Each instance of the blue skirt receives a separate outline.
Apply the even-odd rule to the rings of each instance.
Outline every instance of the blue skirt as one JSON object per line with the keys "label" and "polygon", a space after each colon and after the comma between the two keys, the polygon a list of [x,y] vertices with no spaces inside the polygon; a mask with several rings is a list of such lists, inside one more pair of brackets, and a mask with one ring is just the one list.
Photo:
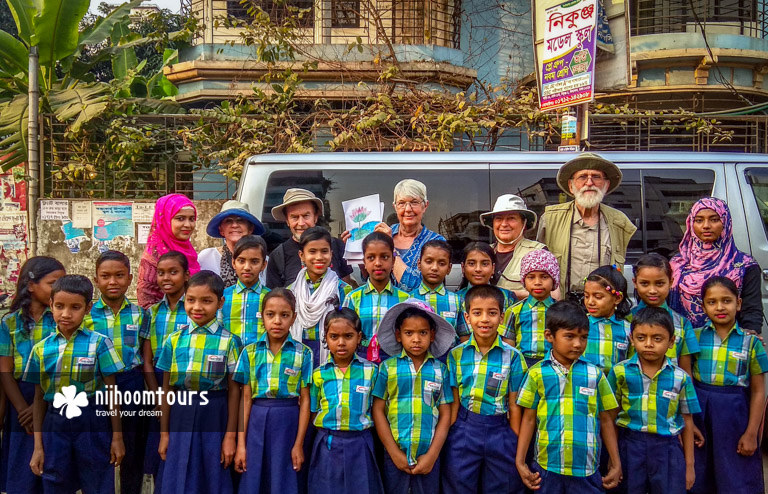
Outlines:
{"label": "blue skirt", "polygon": [[737,446],[740,438],[746,430],[749,418],[749,407],[750,393],[748,387],[728,386],[715,386],[694,381],[694,384],[702,412],[694,415],[694,422],[705,437],[705,444],[702,448],[694,447],[696,480],[691,493],[708,493],[749,494],[764,493],[760,441],[758,436],[758,446],[753,455],[747,457],[737,453]]}
{"label": "blue skirt", "polygon": [[[4,474],[6,481],[3,491],[9,494],[26,494],[43,492],[42,478],[34,474],[29,466],[34,448],[34,439],[32,435],[27,434],[26,430],[19,424],[17,412],[9,400],[7,405],[8,409],[3,440],[3,452],[13,452],[7,456],[7,462],[2,464],[6,467]],[[34,399],[35,385],[27,382],[17,381],[21,393],[28,405],[32,405]]]}
{"label": "blue skirt", "polygon": [[[143,482],[143,467],[146,444],[146,416],[140,414],[145,408],[140,401],[137,405],[133,399],[129,405],[121,405],[123,436],[126,453],[120,467],[121,494],[140,494]],[[132,369],[115,375],[117,388],[123,394],[129,392],[134,395],[145,390],[143,368],[139,366]]]}
{"label": "blue skirt", "polygon": [[321,428],[317,432],[313,448],[309,474],[308,494],[383,494],[383,488],[377,464],[375,460],[373,438],[370,429],[362,431],[338,431]]}
{"label": "blue skirt", "polygon": [[45,456],[42,479],[44,493],[73,493],[78,489],[82,489],[83,493],[94,494],[115,494],[115,468],[110,462],[110,451],[112,435],[110,419],[106,414],[97,414],[97,412],[107,412],[106,407],[91,405],[80,409],[82,415],[69,419],[50,405],[44,419],[42,435]]}
{"label": "blue skirt", "polygon": [[[271,493],[277,494],[306,492],[306,486],[292,466],[291,451],[295,442],[299,420],[299,408],[298,399],[254,399],[249,416],[246,447],[247,447],[246,471],[242,474],[238,491],[243,494],[258,493],[262,494]],[[304,463],[302,470],[308,469],[308,463]]]}
{"label": "blue skirt", "polygon": [[159,492],[163,494],[205,494],[210,493],[231,494],[233,490],[231,466],[224,470],[221,463],[221,445],[225,435],[228,415],[227,390],[207,392],[208,403],[203,406],[198,393],[191,404],[181,405],[177,403],[171,406],[170,419],[170,437]]}
{"label": "blue skirt", "polygon": [[[162,462],[158,453],[160,434],[160,416],[151,416],[147,422],[147,438],[143,466],[143,473],[155,476],[155,487],[158,492],[159,476]],[[163,371],[155,369],[155,374],[161,387],[162,385]]]}

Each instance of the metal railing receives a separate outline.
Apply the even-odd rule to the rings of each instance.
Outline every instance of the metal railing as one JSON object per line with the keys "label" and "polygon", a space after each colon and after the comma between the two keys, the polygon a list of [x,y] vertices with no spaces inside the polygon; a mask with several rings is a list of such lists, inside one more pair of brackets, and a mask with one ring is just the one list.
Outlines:
{"label": "metal railing", "polygon": [[766,0],[630,0],[630,15],[631,35],[659,34],[704,31],[708,34],[736,34],[760,38],[765,38],[768,33],[766,6]]}
{"label": "metal railing", "polygon": [[232,18],[247,22],[252,18],[252,13],[259,9],[267,13],[274,24],[283,25],[289,24],[299,30],[299,36],[306,44],[347,44],[361,42],[365,44],[421,44],[458,48],[460,41],[460,28],[461,0],[183,0],[184,10],[197,17],[205,27],[194,43],[215,43],[238,42],[242,28],[231,27],[224,19]]}

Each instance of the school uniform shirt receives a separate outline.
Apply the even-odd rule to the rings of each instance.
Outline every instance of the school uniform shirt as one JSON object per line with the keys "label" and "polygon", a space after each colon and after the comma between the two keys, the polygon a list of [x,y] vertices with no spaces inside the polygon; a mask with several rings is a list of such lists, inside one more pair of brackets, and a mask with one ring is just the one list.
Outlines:
{"label": "school uniform shirt", "polygon": [[551,296],[541,302],[530,295],[525,300],[517,303],[507,309],[503,322],[499,329],[503,337],[510,339],[514,338],[516,348],[526,357],[543,358],[551,346],[545,339],[544,333],[545,329],[545,317],[547,309],[556,302]]}
{"label": "school uniform shirt", "polygon": [[361,320],[363,333],[362,347],[368,347],[373,336],[377,334],[379,325],[384,316],[389,309],[395,305],[408,299],[410,294],[399,289],[389,282],[380,294],[375,288],[369,279],[366,284],[351,291],[347,296],[342,305],[344,307],[352,308],[357,313]]}
{"label": "school uniform shirt", "polygon": [[481,352],[472,334],[470,339],[451,350],[447,359],[450,386],[458,389],[461,406],[474,413],[484,415],[504,415],[509,410],[508,395],[512,392],[517,392],[527,369],[525,361],[519,351],[506,343],[498,336],[484,356]]}
{"label": "school uniform shirt", "polygon": [[439,406],[453,402],[453,395],[448,385],[448,367],[428,353],[420,368],[416,370],[412,360],[403,349],[400,356],[392,357],[381,363],[372,396],[385,400],[388,421],[395,441],[413,463],[429,450],[439,418]]}
{"label": "school uniform shirt", "polygon": [[23,374],[34,345],[55,331],[56,325],[50,308],[46,308],[38,321],[24,320],[20,310],[5,315],[0,323],[0,356],[13,357],[14,361],[14,379],[19,380]]}
{"label": "school uniform shirt", "polygon": [[[693,328],[691,323],[688,319],[669,307],[665,301],[660,307],[666,310],[672,318],[674,327],[675,339],[674,346],[667,351],[666,356],[671,359],[673,365],[679,365],[679,357],[686,355],[691,355],[699,352],[699,345]],[[648,306],[641,300],[638,305],[632,309],[632,315],[636,314],[640,309]],[[629,355],[634,354],[634,349],[631,347]],[[631,316],[627,319],[631,322]]]}
{"label": "school uniform shirt", "polygon": [[438,315],[444,319],[456,329],[458,325],[459,319],[463,319],[463,313],[461,310],[461,298],[457,293],[447,290],[443,284],[434,289],[429,287],[422,281],[419,287],[410,293],[412,297],[423,301],[429,305],[435,312]]}
{"label": "school uniform shirt", "polygon": [[225,300],[221,312],[220,323],[240,339],[243,345],[251,344],[261,335],[265,333],[261,310],[263,298],[270,290],[259,283],[247,288],[239,279],[235,285],[225,288],[224,293]]}
{"label": "school uniform shirt", "polygon": [[599,413],[617,408],[618,404],[607,380],[600,368],[582,358],[576,359],[568,370],[553,358],[551,350],[545,358],[529,369],[518,395],[517,404],[525,408],[536,409],[537,421],[537,430],[535,452],[536,461],[545,470],[566,476],[587,477],[595,473],[599,465],[601,443]]}
{"label": "school uniform shirt", "polygon": [[[463,313],[467,311],[464,303],[464,299],[467,292],[471,287],[471,284],[461,289],[457,290],[457,295],[459,295],[461,302],[459,320],[457,326],[457,333],[459,337],[468,336],[472,333],[471,328],[464,318]],[[496,287],[502,291],[505,301],[504,307],[502,307],[502,314],[510,307],[516,303],[517,299],[514,292],[500,287]]]}
{"label": "school uniform shirt", "polygon": [[637,354],[628,359],[613,366],[607,377],[619,404],[619,411],[617,425],[635,431],[657,434],[664,436],[675,436],[681,433],[684,426],[683,414],[693,414],[701,411],[691,377],[682,369],[673,364],[668,357],[659,371],[652,378],[643,373]]}
{"label": "school uniform shirt", "polygon": [[233,378],[237,383],[250,385],[253,399],[269,398],[286,399],[299,397],[301,388],[309,386],[312,376],[312,352],[307,346],[295,340],[289,335],[277,353],[273,354],[269,348],[269,343],[266,333],[254,343],[247,345],[239,356]]}
{"label": "school uniform shirt", "polygon": [[614,315],[609,318],[597,318],[590,315],[589,320],[590,325],[586,348],[582,357],[602,369],[607,374],[613,365],[627,358],[630,344],[629,333],[629,323],[624,319]]}
{"label": "school uniform shirt", "polygon": [[[342,305],[348,294],[352,291],[352,287],[341,279],[339,278],[337,283],[338,301],[335,305],[339,307]],[[319,326],[323,323],[322,319],[313,328],[304,328],[303,336],[303,340],[310,340],[315,341],[319,340],[320,330]],[[305,282],[310,285],[310,294],[314,294],[319,287],[324,277],[322,277],[313,283],[305,272]],[[289,290],[293,291],[295,283],[291,283],[288,287]]]}
{"label": "school uniform shirt", "polygon": [[57,329],[33,347],[22,380],[41,385],[45,401],[53,401],[56,393],[61,392],[63,387],[75,385],[77,393],[84,392],[89,397],[104,387],[103,377],[112,375],[124,369],[124,364],[109,338],[101,334],[87,330],[82,325],[74,331],[69,340]]}
{"label": "school uniform shirt", "polygon": [[124,371],[130,370],[141,365],[143,361],[140,349],[140,334],[146,334],[150,319],[147,311],[139,306],[131,303],[125,297],[119,311],[115,314],[112,309],[100,298],[93,306],[90,313],[86,315],[83,321],[83,326],[87,329],[103,335],[111,339],[114,346],[125,366]]}
{"label": "school uniform shirt", "polygon": [[706,326],[695,330],[700,349],[699,353],[693,357],[692,375],[696,380],[706,384],[721,386],[734,386],[749,387],[750,376],[768,372],[768,357],[762,344],[756,336],[745,333],[737,322],[724,340],[720,339],[710,321]]}
{"label": "school uniform shirt", "polygon": [[164,343],[156,365],[158,369],[170,373],[169,382],[170,386],[183,390],[214,391],[227,389],[227,375],[234,373],[242,346],[240,338],[223,328],[215,319],[200,327],[193,323],[169,335]]}
{"label": "school uniform shirt", "polygon": [[141,338],[149,340],[153,355],[154,363],[156,363],[163,345],[168,335],[181,329],[189,323],[184,304],[184,295],[180,298],[175,307],[170,307],[167,295],[160,302],[152,306],[149,311],[150,315],[150,322],[147,332],[140,334]]}
{"label": "school uniform shirt", "polygon": [[354,354],[352,359],[344,374],[338,367],[330,354],[328,361],[317,368],[313,371],[310,391],[311,401],[311,411],[316,413],[314,425],[319,428],[347,431],[360,431],[371,428],[373,424],[371,413],[372,391],[377,377],[378,371],[377,365]]}

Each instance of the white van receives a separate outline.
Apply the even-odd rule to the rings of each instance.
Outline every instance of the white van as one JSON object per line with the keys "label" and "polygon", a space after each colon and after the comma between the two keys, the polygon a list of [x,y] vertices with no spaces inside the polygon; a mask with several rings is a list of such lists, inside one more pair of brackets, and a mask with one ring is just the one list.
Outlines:
{"label": "white van", "polygon": [[[491,241],[491,232],[480,224],[479,214],[490,210],[496,197],[506,193],[514,193],[523,197],[530,208],[540,214],[546,205],[570,200],[557,187],[555,179],[559,166],[578,155],[562,153],[458,153],[327,153],[253,156],[247,163],[238,189],[238,200],[245,201],[268,228],[266,237],[271,249],[289,237],[288,226],[271,218],[271,207],[281,203],[286,188],[301,187],[312,191],[325,202],[325,217],[321,220],[335,236],[344,231],[341,201],[378,193],[385,204],[384,218],[391,224],[397,221],[391,198],[395,184],[405,178],[414,178],[427,184],[429,207],[424,216],[424,223],[430,229],[443,235],[454,248],[454,262],[458,262],[462,248],[471,241]],[[723,153],[645,152],[625,153],[607,152],[600,154],[618,165],[625,175],[621,186],[605,199],[605,203],[624,212],[638,228],[628,247],[626,275],[631,278],[631,264],[645,252],[658,252],[667,256],[676,251],[685,230],[685,220],[692,204],[701,197],[712,195],[726,200],[732,210],[735,241],[740,249],[754,256],[763,267],[768,268],[768,155]],[[447,284],[456,286],[460,278],[460,269],[455,265]],[[763,301],[768,315],[768,290],[764,285]],[[762,274],[768,284],[767,269]]]}

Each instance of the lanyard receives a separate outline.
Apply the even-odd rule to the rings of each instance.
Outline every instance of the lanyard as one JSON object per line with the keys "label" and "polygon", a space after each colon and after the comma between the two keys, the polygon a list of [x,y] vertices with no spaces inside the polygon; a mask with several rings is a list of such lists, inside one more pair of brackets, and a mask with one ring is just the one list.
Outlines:
{"label": "lanyard", "polygon": [[[572,260],[571,256],[572,246],[573,216],[572,215],[570,226],[568,251],[567,270],[565,291],[570,291],[571,283],[571,270]],[[601,262],[601,214],[598,207],[597,238],[597,251],[598,267],[602,265]],[[575,201],[572,205],[573,214],[575,215]]]}

